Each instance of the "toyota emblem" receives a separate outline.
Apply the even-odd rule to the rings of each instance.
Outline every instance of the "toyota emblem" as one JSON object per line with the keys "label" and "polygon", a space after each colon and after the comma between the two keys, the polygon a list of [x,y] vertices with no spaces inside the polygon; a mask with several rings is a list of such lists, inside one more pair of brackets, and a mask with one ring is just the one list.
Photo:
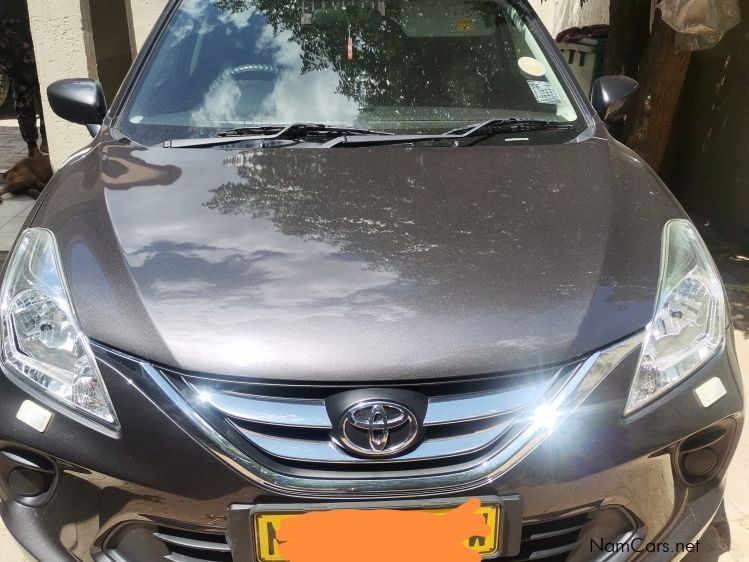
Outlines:
{"label": "toyota emblem", "polygon": [[345,410],[339,420],[335,441],[346,450],[359,455],[370,457],[389,457],[398,455],[408,449],[420,435],[421,429],[417,418],[412,411],[402,405],[393,402],[378,400],[367,400],[356,403]]}

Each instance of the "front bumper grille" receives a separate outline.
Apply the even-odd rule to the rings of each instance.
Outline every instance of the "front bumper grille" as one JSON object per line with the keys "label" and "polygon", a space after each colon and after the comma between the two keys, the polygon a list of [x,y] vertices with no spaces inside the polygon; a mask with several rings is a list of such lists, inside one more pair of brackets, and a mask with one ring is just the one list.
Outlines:
{"label": "front bumper grille", "polygon": [[509,562],[582,562],[598,558],[601,553],[595,550],[592,543],[605,544],[625,544],[631,542],[636,536],[638,526],[629,512],[617,507],[607,507],[582,511],[572,514],[560,515],[535,521],[525,521],[522,527],[520,552],[516,556],[498,559]]}
{"label": "front bumper grille", "polygon": [[563,384],[579,363],[556,368],[480,379],[435,383],[389,385],[387,389],[405,389],[427,397],[428,405],[424,421],[424,437],[417,447],[401,456],[385,459],[362,458],[351,455],[334,443],[330,437],[337,420],[331,420],[326,409],[326,397],[356,389],[352,386],[251,383],[222,381],[163,369],[161,373],[194,409],[235,446],[267,465],[310,476],[333,473],[358,474],[373,478],[389,478],[398,475],[464,469],[482,462],[483,457],[499,449],[516,435],[520,420],[528,421],[536,406]]}
{"label": "front bumper grille", "polygon": [[223,535],[182,531],[160,527],[153,535],[157,540],[161,541],[170,552],[163,557],[171,562],[232,562],[231,549]]}
{"label": "front bumper grille", "polygon": [[[626,542],[634,536],[635,525],[628,513],[619,508],[594,508],[586,511],[526,522],[522,524],[521,547],[518,555],[509,557],[501,556],[494,559],[498,562],[575,562],[589,560],[593,555],[585,543],[592,539],[596,540]],[[153,561],[165,560],[171,562],[233,562],[232,552],[225,535],[218,531],[188,530],[170,526],[142,523],[133,523],[121,526],[106,539],[103,550],[110,559],[120,562]],[[249,553],[234,553],[237,559],[246,559]]]}
{"label": "front bumper grille", "polygon": [[176,562],[233,562],[231,550],[224,533],[219,531],[213,532],[182,529],[176,527],[160,526],[138,523],[122,525],[110,535],[105,542],[104,551],[110,559],[120,562],[148,561],[153,562],[163,561]]}
{"label": "front bumper grille", "polygon": [[516,562],[535,560],[541,560],[547,562],[561,562],[566,561],[569,555],[580,543],[579,538],[583,529],[591,524],[592,518],[589,512],[544,522],[530,523],[523,526],[521,538],[521,550],[519,554],[505,560]]}

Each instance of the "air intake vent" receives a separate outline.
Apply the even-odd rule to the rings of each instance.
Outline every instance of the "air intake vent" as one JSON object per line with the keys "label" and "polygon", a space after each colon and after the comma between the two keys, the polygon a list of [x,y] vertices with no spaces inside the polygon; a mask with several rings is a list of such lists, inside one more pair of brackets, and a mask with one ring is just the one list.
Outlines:
{"label": "air intake vent", "polygon": [[160,527],[153,535],[157,539],[166,545],[171,552],[163,558],[172,562],[232,562],[231,552],[224,535],[203,533],[170,529]]}
{"label": "air intake vent", "polygon": [[[637,527],[631,515],[625,509],[613,507],[591,508],[573,515],[560,515],[542,520],[524,522],[522,527],[520,552],[517,556],[492,558],[498,562],[587,562],[595,554],[591,549],[592,543],[627,543],[637,536]],[[177,562],[233,562],[232,553],[225,534],[218,530],[187,530],[174,523],[174,527],[136,522],[120,526],[105,540],[103,549],[110,559],[120,562],[162,561]],[[239,559],[255,559],[251,555],[251,545],[244,545],[235,553]]]}
{"label": "air intake vent", "polygon": [[115,560],[128,562],[141,560],[179,562],[233,562],[231,551],[224,534],[217,532],[194,531],[160,526],[137,524],[129,524],[116,530],[105,542],[105,551]]}
{"label": "air intake vent", "polygon": [[497,559],[503,562],[540,561],[538,562],[585,562],[596,557],[597,553],[591,544],[624,544],[632,540],[636,535],[637,526],[632,518],[626,511],[616,507],[607,507],[590,510],[572,515],[559,516],[541,521],[525,521],[522,530],[520,552],[517,556]]}
{"label": "air intake vent", "polygon": [[569,555],[578,545],[581,532],[592,521],[589,513],[555,519],[547,522],[527,523],[522,527],[521,550],[518,556],[501,559],[515,562],[537,560],[548,562],[562,562],[567,560]]}

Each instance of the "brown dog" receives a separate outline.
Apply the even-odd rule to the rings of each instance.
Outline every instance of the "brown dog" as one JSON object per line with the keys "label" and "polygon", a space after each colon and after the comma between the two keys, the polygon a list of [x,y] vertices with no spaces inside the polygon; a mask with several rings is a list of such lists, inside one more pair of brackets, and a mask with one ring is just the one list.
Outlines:
{"label": "brown dog", "polygon": [[53,174],[49,157],[48,155],[41,155],[22,159],[9,170],[3,174],[3,178],[6,182],[6,185],[0,189],[0,196],[7,193],[25,193],[35,199],[39,196],[41,192]]}

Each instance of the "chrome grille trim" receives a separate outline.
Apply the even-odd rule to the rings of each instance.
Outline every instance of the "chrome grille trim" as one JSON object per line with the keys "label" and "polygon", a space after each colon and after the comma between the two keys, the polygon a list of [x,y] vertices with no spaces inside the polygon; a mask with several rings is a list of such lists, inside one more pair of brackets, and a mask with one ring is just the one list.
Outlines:
{"label": "chrome grille trim", "polygon": [[[408,470],[414,471],[425,468],[422,464],[428,461],[458,462],[457,457],[476,454],[496,444],[509,428],[517,415],[529,404],[540,401],[545,393],[555,384],[559,384],[574,371],[576,365],[567,365],[555,370],[549,369],[510,381],[498,379],[503,387],[476,392],[429,396],[424,423],[424,437],[411,452],[389,458],[360,458],[347,452],[331,439],[331,430],[339,421],[329,418],[325,399],[282,398],[277,395],[263,396],[254,393],[257,386],[236,383],[229,387],[204,379],[196,380],[186,376],[176,376],[189,391],[184,395],[198,409],[211,408],[252,445],[275,460],[294,461],[299,467],[314,470],[329,470],[314,464],[375,465],[414,463]],[[330,395],[335,395],[340,389],[330,389]]]}
{"label": "chrome grille trim", "polygon": [[272,397],[239,394],[230,392],[218,392],[206,389],[189,381],[187,384],[197,393],[201,400],[209,404],[223,414],[229,417],[255,423],[291,427],[322,429],[328,429],[332,428],[323,400],[284,399]]}
{"label": "chrome grille trim", "polygon": [[289,460],[304,462],[341,463],[374,465],[438,459],[450,456],[466,455],[484,449],[502,436],[510,425],[511,420],[507,420],[491,427],[464,435],[431,439],[426,441],[414,450],[406,454],[393,458],[377,459],[352,457],[337,447],[329,440],[314,440],[291,439],[264,434],[241,428],[237,428],[248,440],[265,452],[277,457]]}
{"label": "chrome grille trim", "polygon": [[154,532],[153,536],[165,543],[172,545],[213,552],[231,552],[230,546],[224,542],[214,542],[210,541],[184,537],[164,532]]}
{"label": "chrome grille trim", "polygon": [[[169,404],[168,412],[192,437],[226,464],[269,492],[292,495],[300,498],[345,499],[356,493],[359,499],[419,497],[432,494],[444,494],[466,492],[493,481],[510,469],[548,438],[551,429],[527,419],[512,439],[501,448],[497,448],[479,464],[460,471],[448,471],[407,477],[369,478],[357,478],[355,474],[312,477],[305,475],[299,476],[278,470],[245,453],[209,423],[152,364],[127,354],[104,347],[92,342],[97,351],[139,365],[149,392],[159,404]],[[549,398],[548,405],[560,413],[557,426],[573,414],[600,383],[620,362],[639,349],[644,334],[640,332],[606,348],[592,354],[568,377],[563,385]]]}
{"label": "chrome grille trim", "polygon": [[[324,429],[332,429],[332,424],[328,416],[324,399],[292,399],[218,391],[186,379],[185,383],[197,393],[201,401],[205,402],[226,416],[232,418],[255,423],[290,427]],[[461,394],[429,398],[427,412],[424,421],[424,426],[469,422],[499,416],[518,410],[543,394],[561,372],[557,372],[551,380],[545,380],[535,384],[517,386],[509,388],[482,392]]]}
{"label": "chrome grille trim", "polygon": [[467,422],[503,415],[520,409],[542,395],[555,381],[561,373],[560,369],[551,380],[546,380],[536,384],[526,385],[495,391],[430,398],[424,424],[426,426]]}

